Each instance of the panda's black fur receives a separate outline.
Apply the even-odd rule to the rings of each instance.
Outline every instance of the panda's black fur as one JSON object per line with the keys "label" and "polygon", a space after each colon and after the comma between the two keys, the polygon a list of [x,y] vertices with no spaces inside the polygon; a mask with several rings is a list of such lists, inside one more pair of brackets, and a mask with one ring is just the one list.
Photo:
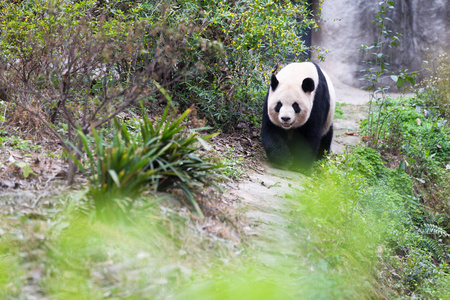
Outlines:
{"label": "panda's black fur", "polygon": [[[278,81],[275,75],[272,75],[271,82],[264,103],[262,122],[262,131],[261,133],[263,146],[270,162],[280,167],[287,167],[294,170],[304,171],[308,171],[315,160],[323,158],[326,153],[330,153],[330,148],[333,135],[333,128],[332,123],[324,134],[324,129],[330,110],[330,96],[328,84],[323,72],[317,64],[314,64],[318,74],[318,83],[314,97],[310,116],[302,126],[288,129],[283,128],[274,124],[270,119],[268,113],[268,100],[270,89],[275,90],[278,86]],[[314,90],[315,84],[311,78],[305,78],[299,87],[306,93]]]}

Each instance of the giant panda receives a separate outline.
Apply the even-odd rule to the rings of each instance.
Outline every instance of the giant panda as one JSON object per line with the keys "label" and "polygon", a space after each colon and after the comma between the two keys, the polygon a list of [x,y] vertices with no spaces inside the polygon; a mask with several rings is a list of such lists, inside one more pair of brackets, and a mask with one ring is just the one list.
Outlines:
{"label": "giant panda", "polygon": [[308,173],[314,161],[323,158],[326,153],[330,153],[330,148],[333,135],[333,116],[335,108],[335,93],[334,88],[327,74],[321,70],[317,64],[310,62],[292,63],[281,69],[277,75],[272,74],[268,91],[264,102],[261,137],[263,146],[270,162],[279,167],[291,169],[297,171]]}

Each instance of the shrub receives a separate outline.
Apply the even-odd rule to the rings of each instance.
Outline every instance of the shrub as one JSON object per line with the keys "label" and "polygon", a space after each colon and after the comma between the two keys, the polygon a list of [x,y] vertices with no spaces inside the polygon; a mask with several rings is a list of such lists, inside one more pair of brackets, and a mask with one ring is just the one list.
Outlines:
{"label": "shrub", "polygon": [[352,162],[356,167],[358,172],[365,176],[367,178],[374,180],[378,178],[382,175],[384,171],[384,167],[381,158],[380,154],[375,150],[366,146],[365,148],[356,148],[353,152],[351,159],[356,160]]}
{"label": "shrub", "polygon": [[194,198],[194,194],[199,192],[199,187],[212,185],[218,188],[216,181],[221,178],[220,174],[214,171],[223,166],[212,158],[198,153],[200,149],[197,143],[204,147],[209,139],[217,135],[218,133],[200,136],[197,131],[205,128],[199,128],[192,130],[188,133],[185,132],[186,128],[182,124],[192,109],[187,110],[180,116],[175,119],[175,113],[169,114],[169,106],[167,106],[160,119],[152,123],[144,112],[144,120],[141,125],[139,138],[136,140],[137,145],[143,145],[143,153],[146,155],[155,155],[149,162],[147,168],[158,170],[160,174],[152,180],[151,184],[155,186],[155,189],[164,190],[175,188],[180,188],[199,214],[202,215],[201,211]]}
{"label": "shrub", "polygon": [[175,112],[169,113],[170,109],[168,104],[159,120],[151,122],[145,113],[142,121],[139,125],[139,132],[134,136],[125,125],[116,120],[114,122],[117,134],[114,134],[111,143],[107,140],[93,128],[93,151],[87,136],[81,130],[79,133],[83,146],[88,158],[88,165],[86,169],[79,160],[75,159],[78,165],[89,178],[90,183],[88,193],[98,215],[113,216],[118,213],[130,210],[144,187],[149,186],[155,191],[164,191],[175,188],[181,189],[186,197],[191,203],[199,215],[203,216],[202,212],[195,199],[195,194],[199,192],[199,187],[212,185],[218,187],[215,183],[221,175],[215,171],[222,166],[199,152],[200,148],[198,144],[203,145],[216,134],[201,136],[197,133],[198,129],[188,132],[182,124],[191,110],[187,110],[180,116],[175,118]]}
{"label": "shrub", "polygon": [[[308,28],[317,28],[305,2],[283,1],[268,1],[264,0],[252,1],[241,0],[235,1],[198,0],[192,1],[182,0],[173,5],[172,1],[165,1],[167,7],[155,1],[143,1],[135,6],[131,16],[147,17],[150,10],[154,13],[151,17],[165,20],[165,26],[172,28],[176,26],[194,27],[192,33],[186,36],[190,48],[179,63],[182,65],[192,61],[200,63],[202,72],[194,72],[183,81],[173,85],[170,89],[175,101],[183,107],[197,106],[202,117],[206,117],[208,124],[218,128],[229,129],[241,121],[259,124],[262,105],[261,102],[267,90],[267,80],[277,64],[286,63],[292,55],[298,58],[308,50],[299,36]],[[206,52],[214,47],[216,52]]]}
{"label": "shrub", "polygon": [[417,97],[422,103],[426,107],[446,119],[450,121],[450,57],[448,53],[444,53],[437,58],[432,60],[431,62],[426,62],[426,67],[428,67],[431,72],[430,76],[424,79],[421,83],[421,87],[417,92]]}
{"label": "shrub", "polygon": [[[98,129],[135,103],[159,92],[153,80],[157,80],[161,86],[167,86],[182,79],[189,69],[195,68],[195,61],[187,61],[180,63],[181,58],[188,47],[195,51],[187,42],[185,35],[192,31],[189,27],[174,25],[168,29],[161,21],[149,24],[147,19],[130,19],[118,10],[111,11],[99,6],[97,1],[83,1],[75,3],[59,0],[35,1],[33,6],[30,1],[16,2],[0,1],[0,5],[5,13],[1,16],[0,29],[2,34],[0,60],[0,86],[9,92],[8,98],[37,121],[33,124],[41,124],[66,147],[66,151],[73,152],[66,141],[81,147],[76,131],[79,126],[86,135],[92,127]],[[72,181],[75,170],[72,163],[69,172],[69,182]],[[33,130],[40,131],[37,125]]]}
{"label": "shrub", "polygon": [[[438,116],[433,108],[427,106],[423,100],[419,97],[408,99],[388,99],[383,104],[383,108],[376,111],[372,116],[378,120],[377,143],[381,156],[392,169],[385,169],[382,183],[395,195],[402,195],[405,202],[394,211],[398,225],[387,228],[386,236],[391,255],[386,257],[386,274],[392,273],[391,268],[397,269],[396,274],[406,274],[400,279],[390,278],[386,276],[382,279],[390,281],[389,285],[398,287],[399,294],[404,295],[414,292],[418,297],[429,298],[438,297],[448,292],[449,286],[445,283],[448,278],[448,236],[449,214],[450,210],[447,202],[449,196],[448,169],[450,159],[449,128],[447,120]],[[368,122],[364,121],[363,128],[367,128]]]}
{"label": "shrub", "polygon": [[[376,113],[376,118],[380,120],[378,130],[378,134],[379,138],[378,142],[383,154],[390,153],[394,155],[400,155],[406,158],[405,162],[409,171],[416,177],[432,175],[434,167],[445,165],[450,159],[450,140],[448,136],[450,130],[446,120],[433,115],[431,111],[414,98],[409,99],[387,99],[384,110]],[[367,121],[362,123],[362,129],[367,131]]]}
{"label": "shrub", "polygon": [[[364,298],[377,297],[396,298],[413,293],[422,298],[433,298],[448,292],[448,265],[447,244],[448,234],[444,228],[425,208],[412,193],[412,179],[401,167],[393,170],[385,168],[379,154],[372,148],[357,148],[350,154],[331,157],[317,166],[311,180],[307,182],[299,197],[300,212],[292,215],[293,221],[298,223],[298,227],[306,228],[308,238],[305,242],[307,248],[309,268],[312,272],[307,276],[321,278],[321,282],[316,281],[311,288],[319,293],[322,298],[327,298],[345,295],[345,298]],[[333,292],[322,290],[322,284],[333,287]]]}
{"label": "shrub", "polygon": [[[450,191],[448,168],[450,160],[450,128],[447,120],[435,115],[432,109],[425,106],[421,99],[413,98],[409,99],[389,99],[385,104],[385,109],[373,115],[380,120],[379,131],[378,148],[383,158],[392,168],[405,170],[413,180],[415,195],[420,198],[432,211],[450,214],[450,208],[444,199],[448,199]],[[363,130],[367,130],[367,120],[362,125]]]}

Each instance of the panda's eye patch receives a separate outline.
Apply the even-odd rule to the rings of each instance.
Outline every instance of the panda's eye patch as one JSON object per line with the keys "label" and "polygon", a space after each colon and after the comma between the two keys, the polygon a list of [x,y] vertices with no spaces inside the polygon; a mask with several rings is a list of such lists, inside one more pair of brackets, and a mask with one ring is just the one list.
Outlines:
{"label": "panda's eye patch", "polygon": [[274,109],[275,111],[275,112],[279,113],[280,110],[282,106],[282,104],[279,100],[278,102]]}
{"label": "panda's eye patch", "polygon": [[301,109],[299,106],[299,105],[296,101],[292,106],[295,112],[296,113],[300,113]]}

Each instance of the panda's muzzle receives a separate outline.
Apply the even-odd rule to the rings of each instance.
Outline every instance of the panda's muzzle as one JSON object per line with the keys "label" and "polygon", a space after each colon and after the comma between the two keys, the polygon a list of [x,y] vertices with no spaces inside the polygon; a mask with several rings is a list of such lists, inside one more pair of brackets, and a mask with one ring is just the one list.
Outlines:
{"label": "panda's muzzle", "polygon": [[280,117],[281,121],[280,124],[281,122],[282,127],[285,127],[283,128],[288,129],[292,124],[291,117]]}

